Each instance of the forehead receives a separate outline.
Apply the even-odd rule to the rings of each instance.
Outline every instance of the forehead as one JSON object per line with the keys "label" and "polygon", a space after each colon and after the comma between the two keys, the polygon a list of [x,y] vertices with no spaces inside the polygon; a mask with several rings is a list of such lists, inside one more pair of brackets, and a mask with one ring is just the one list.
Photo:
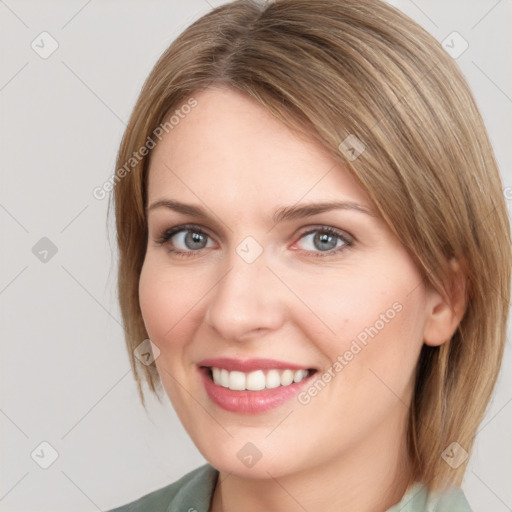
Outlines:
{"label": "forehead", "polygon": [[235,206],[251,202],[268,205],[272,203],[296,203],[303,197],[309,201],[347,199],[369,205],[368,196],[340,161],[336,160],[315,140],[293,131],[254,100],[243,94],[232,90],[215,88],[192,95],[197,103],[193,108],[185,110],[174,119],[175,123],[153,150],[149,171],[148,200],[153,200],[169,193],[174,198],[196,200],[208,197],[209,201],[229,202]]}

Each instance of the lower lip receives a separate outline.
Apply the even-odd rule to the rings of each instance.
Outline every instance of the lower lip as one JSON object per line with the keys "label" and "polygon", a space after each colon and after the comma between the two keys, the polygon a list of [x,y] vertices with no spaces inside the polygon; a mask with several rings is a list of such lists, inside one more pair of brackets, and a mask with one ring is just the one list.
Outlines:
{"label": "lower lip", "polygon": [[236,391],[218,385],[213,382],[209,376],[209,371],[204,368],[200,368],[200,373],[207,393],[210,399],[218,406],[228,411],[243,414],[254,414],[263,413],[277,407],[296,396],[304,386],[306,386],[313,375],[308,376],[298,383],[294,383],[287,386],[280,386],[275,388],[256,391]]}

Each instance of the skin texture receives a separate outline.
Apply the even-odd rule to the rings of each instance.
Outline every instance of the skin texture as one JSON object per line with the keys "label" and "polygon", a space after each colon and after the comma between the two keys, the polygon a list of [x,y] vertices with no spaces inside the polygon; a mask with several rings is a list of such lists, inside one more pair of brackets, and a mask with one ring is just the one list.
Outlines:
{"label": "skin texture", "polygon": [[[161,207],[148,210],[148,246],[140,278],[140,302],[148,335],[161,351],[155,362],[165,389],[184,426],[201,453],[221,473],[212,503],[212,511],[263,510],[383,511],[400,500],[409,482],[410,473],[405,448],[405,429],[416,365],[423,342],[437,346],[450,338],[460,318],[435,290],[428,287],[405,249],[380,218],[349,209],[328,211],[311,217],[272,223],[272,214],[282,206],[338,200],[351,201],[372,210],[368,196],[351,175],[318,144],[294,133],[250,98],[228,89],[214,88],[195,95],[198,105],[153,149],[148,182],[148,206],[161,199],[173,199],[204,208],[210,218],[202,219]],[[305,406],[295,399],[265,413],[245,416],[218,408],[207,396],[196,365],[204,358],[217,357],[278,359],[325,371],[350,348],[352,341],[398,302],[400,310]],[[353,244],[329,255],[306,232],[315,227],[320,232],[328,225],[350,235]],[[199,250],[185,244],[183,232],[162,245],[157,242],[166,229],[188,223],[200,226],[208,234],[206,246]],[[249,235],[263,247],[263,253],[250,265],[236,253],[236,247]],[[251,469],[242,464],[236,453],[248,442],[252,442],[263,456]],[[178,257],[171,249],[191,252],[191,257]],[[345,243],[341,239],[333,238],[337,249]]]}

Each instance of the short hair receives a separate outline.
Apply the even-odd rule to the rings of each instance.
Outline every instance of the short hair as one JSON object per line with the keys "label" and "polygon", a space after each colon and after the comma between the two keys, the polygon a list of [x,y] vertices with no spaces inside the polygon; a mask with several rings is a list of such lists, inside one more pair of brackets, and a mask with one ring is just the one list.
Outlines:
{"label": "short hair", "polygon": [[[180,105],[193,104],[193,95],[212,86],[222,86],[246,94],[291,128],[319,141],[356,179],[370,197],[380,215],[409,253],[427,283],[445,295],[450,274],[446,262],[454,257],[461,265],[467,284],[467,309],[452,338],[438,347],[423,345],[417,365],[415,386],[407,426],[407,443],[416,478],[433,490],[460,484],[468,461],[453,470],[440,455],[454,441],[470,452],[497,379],[504,350],[510,293],[511,256],[510,227],[497,164],[484,124],[468,85],[454,61],[431,35],[395,8],[378,0],[278,0],[271,2],[237,0],[214,9],[186,28],[161,56],[145,82],[128,123],[117,155],[114,199],[119,255],[118,290],[128,352],[141,399],[144,406],[143,381],[157,396],[162,387],[155,366],[140,364],[133,351],[147,336],[139,303],[138,284],[147,246],[146,185],[151,151],[141,151],[174,126],[173,116]],[[357,159],[343,150],[347,140],[360,141]]]}

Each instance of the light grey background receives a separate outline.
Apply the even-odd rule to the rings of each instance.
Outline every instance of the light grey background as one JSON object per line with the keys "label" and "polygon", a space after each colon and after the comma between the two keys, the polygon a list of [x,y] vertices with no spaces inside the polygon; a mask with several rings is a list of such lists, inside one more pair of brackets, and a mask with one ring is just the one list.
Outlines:
{"label": "light grey background", "polygon": [[[143,82],[159,55],[186,26],[221,2],[201,0],[45,1],[0,0],[1,67],[0,72],[0,125],[2,184],[0,195],[1,248],[0,300],[2,333],[0,422],[2,435],[0,506],[1,511],[89,511],[110,509],[167,484],[204,462],[178,421],[166,398],[164,406],[149,398],[149,417],[139,404],[124,345],[115,288],[116,268],[113,229],[106,226],[107,200],[94,199],[92,189],[102,184],[113,173],[116,152],[127,120]],[[511,38],[512,4],[511,0],[391,1],[441,41],[457,30],[470,46],[457,60],[469,81],[485,119],[501,167],[505,188],[512,185],[510,141],[512,120]],[[499,385],[481,428],[463,487],[475,511],[512,511],[512,439],[512,385],[511,351],[509,342]],[[31,249],[45,236],[57,247],[57,253],[42,263]],[[59,45],[56,51],[45,60],[30,46],[34,40],[39,52],[50,49],[51,39],[39,35],[46,30]],[[47,470],[39,466],[50,461],[53,449],[59,456]]]}

